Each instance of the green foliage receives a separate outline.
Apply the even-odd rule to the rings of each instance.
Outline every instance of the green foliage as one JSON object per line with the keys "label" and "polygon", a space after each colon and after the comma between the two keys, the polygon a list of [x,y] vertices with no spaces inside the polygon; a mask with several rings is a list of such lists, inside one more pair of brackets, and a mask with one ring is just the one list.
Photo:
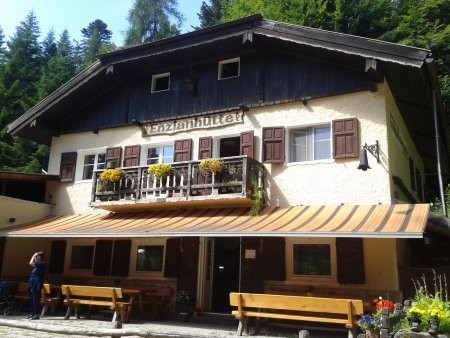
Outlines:
{"label": "green foliage", "polygon": [[[441,201],[439,198],[436,198],[432,206],[431,211],[439,215],[443,215],[443,209]],[[447,211],[447,215],[450,215],[450,185],[448,185],[445,192],[446,205]]]}
{"label": "green foliage", "polygon": [[410,320],[419,322],[419,328],[423,331],[427,331],[430,323],[439,324],[438,331],[442,333],[450,333],[450,303],[448,298],[446,280],[445,275],[437,275],[434,272],[434,292],[429,291],[424,275],[421,280],[415,281],[414,282],[416,293],[409,310],[407,316]]}
{"label": "green foliage", "polygon": [[110,40],[112,35],[111,31],[107,29],[107,24],[100,20],[99,18],[92,22],[86,27],[81,30],[81,32],[84,38],[82,42],[83,56],[83,63],[86,65],[90,65],[96,60],[96,56],[105,50],[110,51],[112,49],[107,47],[111,45]]}
{"label": "green foliage", "polygon": [[222,16],[222,3],[224,2],[228,3],[229,0],[210,0],[208,5],[204,0],[200,8],[200,13],[197,14],[200,21],[200,27],[197,27],[197,29],[204,28],[219,24],[221,20]]}
{"label": "green foliage", "polygon": [[[180,34],[180,27],[183,20],[184,19],[182,15],[177,9],[177,0],[134,0],[133,5],[128,14],[128,20],[130,25],[126,33],[125,45],[141,44],[166,38]],[[171,18],[175,20],[175,23],[171,22]]]}

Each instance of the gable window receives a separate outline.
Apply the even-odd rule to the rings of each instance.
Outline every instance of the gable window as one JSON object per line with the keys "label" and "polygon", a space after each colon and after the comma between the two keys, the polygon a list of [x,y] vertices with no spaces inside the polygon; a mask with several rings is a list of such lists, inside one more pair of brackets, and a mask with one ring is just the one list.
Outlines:
{"label": "gable window", "polygon": [[240,58],[238,57],[236,58],[220,61],[219,60],[218,69],[218,78],[219,80],[237,77],[240,75]]}
{"label": "gable window", "polygon": [[105,153],[99,153],[97,154],[93,154],[85,155],[84,157],[83,170],[82,179],[85,180],[92,179],[93,174],[94,170],[100,170],[105,168]]}
{"label": "gable window", "polygon": [[290,135],[290,144],[291,162],[317,161],[318,160],[331,159],[331,130],[329,125],[325,125],[321,126],[313,127],[291,130]]}
{"label": "gable window", "polygon": [[172,145],[163,145],[165,146],[161,146],[151,147],[147,148],[147,152],[146,157],[147,158],[146,163],[148,165],[162,163],[173,163],[173,150],[174,150]]}
{"label": "gable window", "polygon": [[170,90],[170,73],[163,73],[161,74],[153,75],[152,77],[151,90],[152,93],[157,92]]}

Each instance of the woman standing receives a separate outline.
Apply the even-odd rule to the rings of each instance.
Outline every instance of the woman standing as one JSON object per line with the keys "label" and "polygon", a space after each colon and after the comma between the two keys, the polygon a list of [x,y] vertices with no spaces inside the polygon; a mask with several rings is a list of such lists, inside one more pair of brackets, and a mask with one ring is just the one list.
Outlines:
{"label": "woman standing", "polygon": [[28,283],[28,291],[30,298],[30,315],[26,318],[29,319],[36,320],[40,318],[40,309],[41,291],[43,286],[44,276],[45,269],[44,256],[43,252],[39,251],[34,254],[31,258],[29,262],[30,266],[34,267],[31,273]]}

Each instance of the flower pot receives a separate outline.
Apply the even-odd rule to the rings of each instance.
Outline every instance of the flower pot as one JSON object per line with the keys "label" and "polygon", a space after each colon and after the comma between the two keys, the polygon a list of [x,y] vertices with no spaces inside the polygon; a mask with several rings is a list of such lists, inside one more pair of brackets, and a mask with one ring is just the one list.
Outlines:
{"label": "flower pot", "polygon": [[367,330],[365,333],[365,337],[368,338],[380,338],[380,332],[378,330],[374,330],[374,329],[372,330]]}
{"label": "flower pot", "polygon": [[419,322],[413,321],[411,323],[411,331],[418,331],[419,329]]}

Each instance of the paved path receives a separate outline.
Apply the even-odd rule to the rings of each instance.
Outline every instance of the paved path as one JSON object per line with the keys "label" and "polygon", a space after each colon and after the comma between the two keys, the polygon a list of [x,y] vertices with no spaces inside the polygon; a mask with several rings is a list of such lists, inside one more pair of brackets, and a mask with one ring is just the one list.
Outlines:
{"label": "paved path", "polygon": [[[0,338],[16,337],[43,338],[49,337],[54,338],[111,337],[115,334],[119,334],[123,337],[137,338],[144,337],[160,338],[164,337],[203,338],[236,338],[236,327],[232,326],[174,322],[142,322],[134,321],[131,323],[124,324],[122,329],[111,329],[111,321],[103,319],[75,319],[63,320],[61,316],[50,316],[34,321],[24,319],[23,316],[0,316]],[[261,336],[250,335],[254,338],[287,337],[298,337],[298,332],[292,331],[289,333],[277,334],[273,336],[264,331]],[[312,333],[310,338],[337,338],[346,337],[346,334],[334,334]]]}

